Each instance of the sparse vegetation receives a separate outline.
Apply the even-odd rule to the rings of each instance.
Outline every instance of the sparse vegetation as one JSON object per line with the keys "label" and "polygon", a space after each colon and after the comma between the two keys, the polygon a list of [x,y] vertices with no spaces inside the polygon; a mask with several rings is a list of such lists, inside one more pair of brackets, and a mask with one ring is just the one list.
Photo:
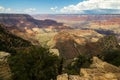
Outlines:
{"label": "sparse vegetation", "polygon": [[65,69],[65,73],[66,72],[69,74],[79,74],[79,69],[82,68],[89,67],[89,66],[91,62],[92,56],[97,56],[103,60],[107,62],[116,66],[120,66],[120,46],[118,44],[116,37],[113,35],[108,35],[110,36],[106,36],[98,40],[98,42],[90,43],[90,42],[83,46],[79,46],[78,48],[79,48],[83,55],[81,55],[76,58],[69,64],[67,66]]}
{"label": "sparse vegetation", "polygon": [[29,41],[23,39],[12,34],[8,31],[5,29],[3,28],[6,26],[0,25],[0,51],[6,51],[7,52],[14,53],[17,51],[15,50],[26,48],[24,47],[28,47],[32,45]]}
{"label": "sparse vegetation", "polygon": [[23,51],[19,51],[15,54],[10,57],[9,57],[8,61],[12,72],[12,79],[15,80],[52,80],[50,79],[55,80],[57,75],[58,75],[58,65],[59,61],[58,57],[49,52],[48,49],[42,48],[43,47],[36,48],[38,47],[34,47],[30,48],[27,52],[27,50]]}
{"label": "sparse vegetation", "polygon": [[[69,74],[79,74],[79,72],[80,68],[84,68],[89,67],[90,63],[91,65],[91,60],[92,56],[97,56],[103,60],[114,65],[119,66],[120,66],[120,47],[118,44],[116,37],[112,35],[101,38],[98,42],[90,43],[90,42],[85,44],[84,46],[79,46],[77,45],[73,51],[70,51],[69,48],[72,49],[72,47],[74,47],[73,43],[74,43],[73,41],[65,42],[65,45],[63,42],[59,43],[57,48],[61,49],[60,53],[62,54],[59,56],[63,57],[61,60],[60,60],[58,56],[56,56],[49,52],[49,49],[37,46],[36,47],[31,44],[30,42],[23,39],[12,34],[3,28],[1,24],[0,29],[0,51],[7,51],[5,52],[16,53],[11,55],[8,59],[8,60],[12,74],[12,80],[52,80],[50,79],[55,80],[57,75],[66,72]],[[68,55],[72,60],[73,57],[70,56],[76,51],[78,54],[76,48],[80,50],[78,51],[81,51],[79,56],[76,58],[74,58],[74,60],[65,67],[63,67],[64,61],[64,59],[63,58],[67,59]],[[53,37],[54,36],[46,37],[47,35],[42,38],[40,37],[41,40],[46,43],[48,39],[49,38]],[[68,51],[69,54],[71,53],[71,55],[64,54]],[[65,55],[66,57],[63,56]],[[1,80],[1,76],[0,79]]]}
{"label": "sparse vegetation", "polygon": [[120,49],[118,50],[105,51],[103,54],[104,56],[104,60],[111,64],[112,64],[119,67],[120,65]]}
{"label": "sparse vegetation", "polygon": [[88,56],[82,55],[77,56],[79,57],[74,58],[74,59],[70,64],[69,63],[65,69],[65,73],[66,72],[69,74],[79,74],[80,70],[80,68],[88,68],[90,66],[91,62],[90,58],[91,60],[91,58],[86,57]]}

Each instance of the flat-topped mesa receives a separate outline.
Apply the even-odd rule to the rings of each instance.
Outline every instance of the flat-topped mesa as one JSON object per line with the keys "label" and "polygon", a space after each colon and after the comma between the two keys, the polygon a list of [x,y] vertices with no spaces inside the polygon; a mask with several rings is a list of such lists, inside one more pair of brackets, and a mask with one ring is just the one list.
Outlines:
{"label": "flat-topped mesa", "polygon": [[66,29],[71,27],[67,26],[66,26],[62,23],[60,23],[50,19],[43,20],[39,20],[35,19],[31,16],[27,14],[0,14],[0,24],[2,24],[8,27],[8,29],[14,29],[12,28],[19,30],[24,31],[24,28],[27,27],[28,29],[37,28],[52,28],[50,27],[57,29]]}
{"label": "flat-topped mesa", "polygon": [[30,21],[34,21],[34,20],[30,15],[24,14],[0,14],[0,23],[3,24],[8,27],[14,27],[12,28],[16,27],[20,29],[23,27],[29,26],[30,28],[30,24],[32,28],[32,26],[36,27],[38,26]]}
{"label": "flat-topped mesa", "polygon": [[7,18],[18,18],[23,17],[23,16],[28,18],[32,18],[30,15],[26,14],[0,14],[0,18],[4,18],[2,19]]}

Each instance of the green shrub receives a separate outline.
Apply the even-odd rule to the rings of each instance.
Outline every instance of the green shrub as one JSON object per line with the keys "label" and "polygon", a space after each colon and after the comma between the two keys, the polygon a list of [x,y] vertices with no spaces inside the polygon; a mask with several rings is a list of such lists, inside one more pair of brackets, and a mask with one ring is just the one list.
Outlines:
{"label": "green shrub", "polygon": [[90,59],[92,58],[88,58],[86,54],[86,56],[84,55],[80,55],[76,58],[69,64],[67,66],[65,69],[65,73],[66,72],[69,74],[74,74],[72,75],[79,74],[80,70],[80,68],[88,68],[90,66],[91,62]]}
{"label": "green shrub", "polygon": [[32,46],[31,42],[30,42],[19,37],[13,34],[6,29],[5,30],[5,26],[0,24],[0,51],[5,51],[11,53],[16,53],[17,48],[18,49],[22,49],[27,47]]}
{"label": "green shrub", "polygon": [[104,56],[104,60],[111,64],[112,64],[116,66],[120,66],[120,50],[113,50],[109,51],[106,51],[102,54],[104,54],[103,58]]}
{"label": "green shrub", "polygon": [[34,47],[31,48],[27,50],[19,51],[15,54],[9,57],[8,61],[12,72],[12,76],[13,80],[51,80],[51,79],[55,80],[56,77],[58,73],[58,57],[49,52],[49,50],[45,48],[39,47],[40,48]]}

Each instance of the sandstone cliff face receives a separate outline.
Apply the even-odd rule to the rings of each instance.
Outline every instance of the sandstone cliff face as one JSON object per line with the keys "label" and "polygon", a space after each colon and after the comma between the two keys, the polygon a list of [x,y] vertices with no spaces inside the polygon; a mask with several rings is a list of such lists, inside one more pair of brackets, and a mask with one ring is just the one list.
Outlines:
{"label": "sandstone cliff face", "polygon": [[6,26],[9,30],[18,30],[24,32],[32,33],[32,28],[45,28],[60,29],[69,29],[70,27],[65,25],[62,23],[57,22],[53,20],[48,19],[44,20],[37,20],[30,16],[31,15],[23,14],[0,14],[0,24],[2,24]]}
{"label": "sandstone cliff face", "polygon": [[80,71],[80,75],[68,75],[66,74],[58,75],[57,80],[120,80],[120,68],[105,62],[101,60],[96,57],[93,57],[93,62],[90,68],[82,68]]}
{"label": "sandstone cliff face", "polygon": [[0,24],[3,24],[5,28],[14,34],[23,38],[30,41],[34,44],[37,45],[35,44],[40,44],[38,43],[43,41],[38,41],[40,40],[35,38],[38,37],[39,37],[39,33],[40,35],[41,33],[40,37],[41,37],[42,34],[42,37],[43,36],[45,35],[43,34],[42,33],[43,32],[47,34],[48,36],[49,37],[48,33],[49,34],[51,32],[55,33],[53,32],[57,31],[56,32],[62,29],[72,29],[68,26],[63,24],[64,23],[57,22],[53,20],[48,19],[44,20],[39,20],[35,19],[29,15],[25,14],[0,14]]}
{"label": "sandstone cliff face", "polygon": [[81,54],[81,52],[79,48],[76,46],[81,45],[83,45],[87,43],[88,42],[95,42],[100,38],[104,36],[92,30],[64,30],[55,35],[54,40],[56,44],[55,48],[56,47],[60,52],[60,55],[66,59],[72,59],[80,54]]}
{"label": "sandstone cliff face", "polygon": [[88,29],[99,30],[100,33],[105,34],[111,34],[112,31],[112,34],[118,34],[116,35],[120,41],[120,15],[103,15],[105,14],[101,15],[74,15],[76,14],[71,15],[67,14],[69,15],[65,14],[67,15],[33,15],[34,18],[39,19],[45,19],[47,18],[61,22],[63,22],[71,26],[72,26],[72,28],[86,29],[86,28]]}
{"label": "sandstone cliff face", "polygon": [[7,62],[7,57],[11,55],[10,54],[5,52],[0,52],[0,80],[10,80],[11,76],[11,74],[9,66]]}

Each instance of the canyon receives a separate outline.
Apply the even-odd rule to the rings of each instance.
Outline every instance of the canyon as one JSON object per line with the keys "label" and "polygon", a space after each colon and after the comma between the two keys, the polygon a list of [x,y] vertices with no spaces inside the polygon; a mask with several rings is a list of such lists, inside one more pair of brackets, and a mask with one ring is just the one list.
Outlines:
{"label": "canyon", "polygon": [[[106,49],[104,50],[113,49],[119,49],[119,47],[118,43],[120,43],[120,24],[119,19],[120,21],[120,15],[61,15],[38,15],[18,14],[0,14],[0,25],[1,23],[0,30],[0,41],[2,45],[0,47],[1,52],[0,53],[0,61],[1,65],[0,66],[2,70],[0,72],[1,73],[3,78],[5,75],[9,75],[5,78],[11,77],[10,72],[9,65],[3,60],[6,55],[9,56],[9,54],[12,54],[12,49],[19,50],[25,48],[29,48],[27,47],[32,45],[36,46],[40,46],[50,49],[48,50],[61,58],[65,59],[66,61],[63,65],[64,67],[68,64],[78,56],[80,55],[84,55],[84,53],[87,53],[87,55],[94,56],[101,54],[100,51]],[[103,61],[96,57],[93,57],[93,64],[88,68],[81,68],[80,73],[80,75],[74,75],[64,74],[57,76],[58,80],[109,80],[119,80],[120,71],[119,67],[117,67],[108,63]],[[113,36],[104,37],[108,35],[115,35]],[[3,61],[6,64],[2,65]],[[7,53],[5,52],[10,52],[11,50],[11,53]],[[1,72],[4,71],[6,72]]]}
{"label": "canyon", "polygon": [[[61,55],[68,59],[74,58],[76,56],[80,54],[80,52],[76,46],[83,45],[84,45],[89,42],[95,42],[102,37],[106,35],[114,34],[118,39],[118,43],[120,38],[119,27],[120,23],[119,22],[120,16],[118,15],[71,15],[56,15],[32,15],[32,16],[25,14],[0,14],[0,23],[6,26],[4,27],[11,32],[11,33],[21,37],[24,39],[29,41],[33,43],[32,44],[36,45],[40,45],[45,47],[49,47],[51,51],[58,55]],[[70,55],[69,57],[67,56]]]}

